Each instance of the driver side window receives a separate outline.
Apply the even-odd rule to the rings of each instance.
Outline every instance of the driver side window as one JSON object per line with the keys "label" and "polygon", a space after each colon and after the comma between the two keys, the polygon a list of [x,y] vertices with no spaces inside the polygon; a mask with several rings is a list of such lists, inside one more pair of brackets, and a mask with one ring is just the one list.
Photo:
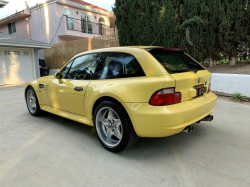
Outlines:
{"label": "driver side window", "polygon": [[67,75],[70,68],[73,62],[73,60],[67,64],[61,71],[61,72],[64,76],[63,75],[64,79],[67,79]]}
{"label": "driver side window", "polygon": [[82,80],[89,80],[93,79],[93,76],[97,65],[100,60],[101,56],[101,53],[96,53],[98,54],[90,54],[78,57],[75,59],[68,73],[67,78],[67,79]]}

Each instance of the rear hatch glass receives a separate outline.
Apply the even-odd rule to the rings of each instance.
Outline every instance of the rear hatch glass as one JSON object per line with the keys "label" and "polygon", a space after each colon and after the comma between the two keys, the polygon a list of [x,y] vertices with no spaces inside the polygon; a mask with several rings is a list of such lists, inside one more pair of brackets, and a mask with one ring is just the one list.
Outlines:
{"label": "rear hatch glass", "polygon": [[204,68],[183,52],[181,51],[176,51],[164,50],[164,48],[159,48],[150,50],[149,51],[161,64],[167,71],[170,74],[185,72],[193,71],[196,72],[200,70],[204,70]]}
{"label": "rear hatch glass", "polygon": [[211,79],[211,73],[206,70],[198,63],[190,57],[180,50],[172,50],[161,48],[156,48],[152,49],[146,49],[166,70],[176,81],[176,85],[175,90],[182,93],[182,101],[190,100],[199,97],[203,96],[207,91],[208,85]]}

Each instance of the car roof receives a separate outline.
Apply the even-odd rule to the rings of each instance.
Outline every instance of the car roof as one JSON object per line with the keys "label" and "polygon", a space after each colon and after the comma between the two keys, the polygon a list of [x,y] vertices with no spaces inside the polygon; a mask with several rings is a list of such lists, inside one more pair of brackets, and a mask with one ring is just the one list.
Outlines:
{"label": "car roof", "polygon": [[[118,47],[104,48],[87,51],[78,54],[71,58],[68,62],[69,62],[78,57],[89,54],[99,53],[103,53],[107,52],[114,53],[118,52],[119,53],[125,53],[133,55],[139,62],[144,71],[147,76],[153,75],[157,75],[168,74],[165,68],[148,52],[146,51],[153,51],[158,49],[161,50],[161,49],[167,51],[181,51],[180,49],[170,48],[166,48],[159,46],[124,46],[122,47]],[[65,66],[68,64],[66,62]]]}
{"label": "car roof", "polygon": [[164,48],[161,46],[123,46],[122,48],[126,47],[131,48],[138,48],[142,49],[153,48]]}
{"label": "car roof", "polygon": [[117,47],[103,48],[87,51],[80,53],[74,56],[73,58],[87,54],[95,53],[108,52],[121,52],[133,50],[138,50],[152,48],[164,48],[160,46],[123,46],[121,47]]}

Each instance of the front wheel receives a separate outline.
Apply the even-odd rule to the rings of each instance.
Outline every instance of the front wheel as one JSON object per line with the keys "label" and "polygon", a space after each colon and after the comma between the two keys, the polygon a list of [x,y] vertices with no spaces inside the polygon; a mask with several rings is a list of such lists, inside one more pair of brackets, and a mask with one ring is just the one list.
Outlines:
{"label": "front wheel", "polygon": [[40,115],[41,111],[38,101],[36,94],[33,88],[32,87],[28,87],[30,88],[27,88],[26,93],[26,102],[29,113],[33,116],[37,116]]}
{"label": "front wheel", "polygon": [[98,138],[101,144],[108,150],[114,152],[119,152],[126,148],[127,148],[134,144],[139,138],[136,134],[134,130],[131,122],[128,116],[125,112],[120,106],[113,102],[109,101],[104,101],[97,106],[94,113],[94,123]]}

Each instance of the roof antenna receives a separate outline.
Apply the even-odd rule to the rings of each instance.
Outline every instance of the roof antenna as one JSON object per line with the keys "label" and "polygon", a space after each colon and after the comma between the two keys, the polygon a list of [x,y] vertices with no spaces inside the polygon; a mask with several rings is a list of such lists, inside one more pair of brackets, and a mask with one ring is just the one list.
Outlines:
{"label": "roof antenna", "polygon": [[166,23],[162,29],[161,29],[159,33],[153,41],[151,45],[149,46],[152,46],[161,33],[167,24],[169,22],[166,22]]}

